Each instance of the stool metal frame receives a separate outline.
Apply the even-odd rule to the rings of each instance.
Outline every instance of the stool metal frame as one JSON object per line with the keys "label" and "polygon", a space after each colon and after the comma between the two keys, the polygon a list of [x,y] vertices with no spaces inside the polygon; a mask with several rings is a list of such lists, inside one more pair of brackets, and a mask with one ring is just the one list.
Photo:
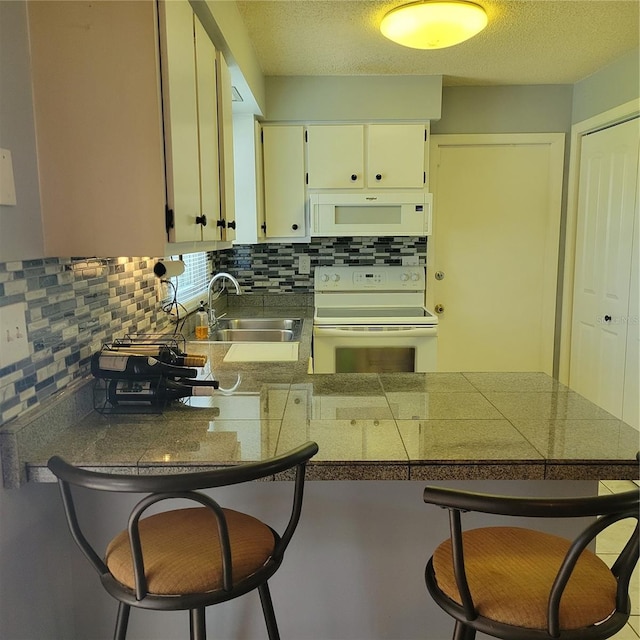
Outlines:
{"label": "stool metal frame", "polygon": [[[639,554],[639,527],[640,489],[610,495],[569,498],[532,498],[489,495],[438,487],[427,487],[424,492],[424,502],[448,509],[451,537],[453,570],[461,604],[448,597],[439,587],[431,556],[426,567],[425,578],[428,591],[438,605],[456,620],[453,640],[474,640],[477,631],[506,640],[603,640],[616,634],[627,623],[631,609],[629,583]],[[462,514],[471,511],[498,515],[543,518],[560,518],[599,517],[593,521],[573,540],[559,569],[549,594],[547,615],[548,629],[523,628],[486,618],[479,614],[467,581],[462,522]],[[589,546],[598,534],[616,522],[628,518],[636,519],[636,527],[610,569],[617,582],[615,610],[606,620],[588,627],[571,630],[562,629],[559,614],[560,600],[581,552]]]}
{"label": "stool metal frame", "polygon": [[[58,479],[67,521],[73,538],[97,573],[106,591],[119,602],[114,639],[125,640],[131,607],[155,610],[189,610],[190,636],[193,640],[206,640],[205,607],[230,600],[257,588],[259,593],[269,639],[279,640],[279,634],[267,581],[281,565],[285,551],[297,526],[301,513],[306,464],[318,451],[317,443],[309,442],[291,451],[267,460],[220,468],[210,471],[164,475],[122,475],[91,471],[71,465],[58,456],[51,457],[47,465]],[[149,593],[145,572],[143,549],[138,528],[140,517],[149,507],[161,501],[185,498],[211,510],[216,518],[222,558],[222,588],[204,593],[165,595]],[[274,549],[267,562],[250,576],[235,583],[232,578],[233,563],[227,527],[223,510],[214,499],[198,490],[227,486],[266,478],[295,468],[293,502],[288,523],[282,535],[271,529],[274,537]],[[79,523],[72,493],[71,485],[99,491],[149,494],[138,502],[130,514],[128,526],[134,567],[135,589],[131,589],[116,579],[98,553],[86,538]]]}

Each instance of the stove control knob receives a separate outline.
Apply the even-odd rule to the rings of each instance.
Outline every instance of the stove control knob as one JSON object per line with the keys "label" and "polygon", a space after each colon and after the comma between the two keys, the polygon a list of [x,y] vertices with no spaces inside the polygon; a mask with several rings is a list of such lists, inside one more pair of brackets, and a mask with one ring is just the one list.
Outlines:
{"label": "stove control knob", "polygon": [[404,272],[401,276],[401,281],[405,282],[409,280],[409,274],[405,273]]}
{"label": "stove control knob", "polygon": [[338,282],[340,280],[340,276],[338,274],[334,274],[332,277],[332,279],[334,282]]}
{"label": "stove control knob", "polygon": [[321,277],[321,280],[324,282],[328,282],[329,280],[329,276],[327,274],[323,274]]}
{"label": "stove control knob", "polygon": [[413,281],[417,281],[420,279],[420,275],[416,272],[415,272],[411,274],[411,278]]}

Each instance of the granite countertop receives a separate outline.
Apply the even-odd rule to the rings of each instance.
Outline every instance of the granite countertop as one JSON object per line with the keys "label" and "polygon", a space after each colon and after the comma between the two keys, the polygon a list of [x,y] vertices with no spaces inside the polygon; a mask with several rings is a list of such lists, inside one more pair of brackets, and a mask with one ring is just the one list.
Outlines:
{"label": "granite countertop", "polygon": [[[75,464],[122,473],[180,472],[267,458],[312,439],[320,449],[308,468],[309,480],[638,479],[639,432],[543,373],[307,374],[312,328],[309,310],[280,310],[278,314],[305,318],[297,362],[223,362],[230,344],[189,343],[187,351],[207,354],[210,360],[200,376],[219,379],[221,390],[216,396],[193,398],[156,414],[103,415],[93,410],[92,381],[84,382],[60,396],[48,407],[9,423],[0,430],[5,487],[17,487],[27,481],[46,482],[54,480],[45,463],[55,453]],[[272,311],[253,311],[251,315],[277,315]]]}

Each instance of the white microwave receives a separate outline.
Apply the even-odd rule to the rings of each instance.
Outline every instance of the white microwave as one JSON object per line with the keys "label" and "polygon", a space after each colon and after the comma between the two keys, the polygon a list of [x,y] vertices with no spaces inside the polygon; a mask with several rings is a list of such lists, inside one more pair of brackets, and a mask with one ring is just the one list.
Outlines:
{"label": "white microwave", "polygon": [[365,192],[361,193],[310,193],[311,236],[425,236],[431,234],[432,224],[432,194],[423,192]]}

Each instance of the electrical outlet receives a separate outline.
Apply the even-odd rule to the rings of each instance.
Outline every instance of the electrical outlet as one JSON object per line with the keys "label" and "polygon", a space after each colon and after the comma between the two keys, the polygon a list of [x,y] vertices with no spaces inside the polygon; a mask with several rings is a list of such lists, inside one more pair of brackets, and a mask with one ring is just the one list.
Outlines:
{"label": "electrical outlet", "polygon": [[26,305],[23,303],[0,307],[0,367],[4,367],[29,357],[30,353],[26,327],[26,315],[25,317]]}
{"label": "electrical outlet", "polygon": [[402,266],[418,266],[419,264],[419,260],[418,256],[413,255],[415,256],[403,256],[402,259]]}
{"label": "electrical outlet", "polygon": [[298,270],[299,274],[310,274],[311,269],[310,256],[306,255],[300,255],[298,261]]}

